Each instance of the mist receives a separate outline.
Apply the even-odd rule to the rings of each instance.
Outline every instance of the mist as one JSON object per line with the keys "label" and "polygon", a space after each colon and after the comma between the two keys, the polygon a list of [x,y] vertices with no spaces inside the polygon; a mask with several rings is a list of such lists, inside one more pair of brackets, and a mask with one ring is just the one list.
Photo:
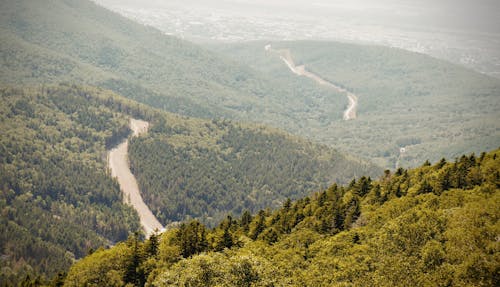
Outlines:
{"label": "mist", "polygon": [[165,33],[200,43],[216,41],[234,42],[260,40],[329,40],[389,46],[426,54],[460,64],[492,76],[500,77],[500,1],[490,0],[469,1],[440,0],[436,1],[384,0],[380,1],[362,0],[339,0],[335,1],[321,0],[275,0],[271,1],[229,0],[206,1],[198,0],[173,0],[169,1],[151,0],[96,0],[99,4],[144,24],[156,27]]}

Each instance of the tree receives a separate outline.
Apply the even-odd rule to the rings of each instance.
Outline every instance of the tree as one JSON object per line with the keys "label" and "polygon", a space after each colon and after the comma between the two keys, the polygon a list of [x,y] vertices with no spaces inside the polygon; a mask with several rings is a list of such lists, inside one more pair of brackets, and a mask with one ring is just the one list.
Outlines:
{"label": "tree", "polygon": [[266,226],[265,223],[265,212],[264,210],[260,210],[257,216],[253,222],[253,227],[250,231],[250,238],[253,238],[251,239],[256,240],[259,235],[259,234],[263,232]]}
{"label": "tree", "polygon": [[128,240],[127,242],[131,250],[128,258],[125,263],[125,272],[124,279],[125,283],[131,283],[137,286],[143,286],[146,280],[145,275],[139,267],[144,260],[146,255],[142,251],[142,244],[139,239],[139,232],[135,232]]}
{"label": "tree", "polygon": [[351,200],[346,207],[345,214],[345,218],[343,224],[343,229],[347,230],[348,229],[350,228],[352,224],[353,224],[360,214],[359,199],[357,196],[353,196]]}
{"label": "tree", "polygon": [[218,250],[222,250],[225,248],[230,248],[232,247],[234,243],[232,237],[232,236],[229,230],[229,227],[225,227],[224,230],[222,237],[222,239],[218,247]]}
{"label": "tree", "polygon": [[151,234],[149,238],[144,244],[144,249],[147,255],[150,256],[154,257],[156,256],[158,252],[159,242],[158,238],[158,234],[154,233],[152,234]]}
{"label": "tree", "polygon": [[179,242],[181,251],[181,255],[185,258],[187,258],[193,255],[201,252],[206,250],[208,246],[208,243],[206,239],[206,231],[205,226],[196,220],[193,220],[187,224],[182,223],[177,234],[177,238]]}
{"label": "tree", "polygon": [[259,282],[259,275],[254,269],[251,262],[247,259],[244,259],[239,262],[234,263],[231,268],[230,272],[232,276],[234,286],[238,286],[247,287],[254,286],[253,283]]}
{"label": "tree", "polygon": [[246,234],[249,230],[249,226],[253,219],[251,213],[247,210],[245,210],[242,215],[241,220],[241,226],[243,229]]}

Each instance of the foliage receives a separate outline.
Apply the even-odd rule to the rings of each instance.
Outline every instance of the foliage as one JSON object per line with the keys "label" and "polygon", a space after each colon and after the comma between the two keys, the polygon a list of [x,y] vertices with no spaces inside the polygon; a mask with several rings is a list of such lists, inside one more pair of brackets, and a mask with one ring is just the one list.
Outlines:
{"label": "foliage", "polygon": [[129,157],[132,169],[138,180],[144,200],[161,221],[166,223],[196,218],[212,227],[229,213],[239,217],[245,209],[255,212],[266,207],[277,208],[288,198],[297,199],[327,186],[334,182],[347,182],[359,174],[380,175],[382,170],[372,164],[349,158],[328,147],[305,141],[276,130],[263,127],[238,124],[225,120],[204,121],[170,116],[157,118],[153,124],[148,135],[132,139],[129,148]]}
{"label": "foliage", "polygon": [[[284,42],[262,42],[212,45],[208,46],[222,55],[230,56],[269,77],[290,87],[316,85],[313,81],[293,74],[277,54],[264,50],[264,45],[272,44],[273,49],[289,49],[296,65],[304,64],[306,69],[335,84],[345,88],[358,96],[357,120],[342,121],[341,113],[347,106],[347,97],[342,94],[327,98],[326,102],[313,105],[301,122],[302,126],[297,129],[293,124],[277,125],[289,131],[324,143],[333,144],[338,148],[361,157],[370,159],[380,166],[392,169],[400,167],[415,167],[424,159],[435,161],[443,157],[451,159],[465,153],[477,152],[497,148],[500,138],[498,118],[500,109],[500,80],[424,55],[393,48],[346,43],[309,41],[288,41]],[[337,116],[327,121],[322,121],[332,110]],[[400,155],[400,147],[405,147],[406,152]],[[309,102],[315,99],[304,94]],[[288,109],[291,115],[295,109]]]}
{"label": "foliage", "polygon": [[[146,286],[434,286],[497,286],[500,282],[498,275],[500,263],[498,235],[500,231],[500,149],[480,156],[463,156],[451,164],[443,160],[434,165],[426,164],[419,168],[411,170],[400,169],[394,173],[388,172],[376,182],[365,176],[345,186],[333,185],[326,190],[294,202],[286,201],[281,209],[272,212],[262,210],[250,220],[247,213],[239,221],[228,217],[216,227],[206,231],[206,244],[196,252],[182,255],[178,249],[198,241],[200,236],[185,236],[187,229],[204,230],[195,220],[161,234],[158,255],[144,257],[141,264],[147,263],[154,267],[143,278]],[[82,285],[88,281],[84,274],[89,266],[101,264],[99,256],[88,256],[71,268],[68,278],[77,278]],[[220,249],[218,244],[229,234],[236,244]],[[115,257],[123,251],[119,248],[113,248],[105,252],[115,253]],[[123,272],[123,269],[108,268],[100,272]]]}
{"label": "foliage", "polygon": [[[0,82],[11,84],[56,83],[64,81],[80,84],[88,84],[110,89],[122,95],[143,103],[169,111],[197,117],[225,117],[280,126],[290,121],[294,126],[302,125],[309,112],[318,108],[324,110],[324,122],[331,118],[328,113],[334,114],[339,112],[321,106],[332,93],[320,95],[323,90],[314,87],[301,88],[299,84],[289,88],[288,83],[279,84],[248,67],[193,44],[164,34],[155,29],[141,25],[105,9],[90,1],[72,0],[52,0],[43,3],[33,0],[7,0],[0,4],[1,41],[0,50],[1,57]],[[300,116],[288,114],[290,108],[296,109]],[[303,98],[305,92],[309,97]]]}
{"label": "foliage", "polygon": [[103,92],[95,89],[62,85],[42,87],[22,88],[4,87],[0,89],[2,105],[0,111],[2,136],[0,140],[0,209],[2,213],[0,228],[0,245],[2,253],[0,282],[12,283],[29,274],[32,279],[40,275],[51,277],[69,267],[75,259],[86,255],[88,251],[126,239],[130,232],[139,229],[138,215],[131,208],[122,204],[122,196],[117,183],[110,176],[105,165],[106,148],[121,140],[129,134],[127,116],[103,105],[100,98],[105,96]]}
{"label": "foliage", "polygon": [[[463,152],[498,147],[498,81],[434,59],[393,49],[333,43],[302,42],[274,43],[275,47],[289,47],[299,63],[304,63],[317,74],[360,95],[359,119],[347,122],[340,120],[347,101],[343,95],[317,86],[309,80],[293,76],[278,58],[264,51],[262,42],[236,48],[247,62],[243,64],[135,23],[106,10],[87,0],[9,0],[0,2],[0,84],[44,84],[21,88],[1,87],[0,194],[1,283],[35,285],[54,275],[52,285],[60,284],[70,263],[88,253],[92,254],[76,263],[68,273],[65,285],[190,285],[279,286],[364,285],[397,286],[430,285],[499,286],[498,207],[499,170],[498,151],[478,157],[465,155],[453,163],[426,164],[415,170],[398,169],[375,182],[370,177],[378,168],[343,156],[330,148],[306,142],[273,130],[236,124],[223,120],[206,121],[167,114],[95,88],[70,85],[44,86],[63,81],[101,86],[160,109],[204,117],[222,117],[270,124],[372,158],[384,166],[413,165],[425,158],[452,157]],[[124,239],[140,226],[134,210],[123,205],[118,186],[105,169],[105,152],[129,134],[128,117],[140,117],[152,123],[151,134],[131,141],[131,161],[147,202],[164,222],[197,218],[211,226],[229,212],[242,217],[238,220],[228,217],[212,230],[193,220],[159,236],[141,242],[138,233],[109,250],[98,249]],[[344,186],[335,185],[311,197],[297,199],[334,181],[346,181],[359,174],[367,175]],[[399,156],[400,147],[406,147],[406,154]],[[284,206],[276,211],[262,208]]]}
{"label": "foliage", "polygon": [[[424,158],[434,161],[442,157],[453,158],[461,154],[496,148],[499,142],[498,121],[500,81],[496,79],[426,56],[391,48],[329,42],[294,42],[272,43],[274,48],[289,48],[296,61],[326,79],[356,93],[359,97],[358,120],[342,121],[342,113],[348,103],[345,95],[317,85],[313,81],[292,74],[277,55],[264,50],[265,42],[200,47],[179,39],[164,35],[160,31],[132,22],[89,1],[75,1],[52,0],[43,2],[31,0],[7,0],[0,4],[1,41],[0,50],[0,82],[11,84],[56,83],[63,81],[95,85],[112,90],[124,96],[161,109],[186,115],[208,118],[229,118],[241,121],[258,122],[284,129],[289,132],[330,145],[368,159],[375,159],[377,164],[388,168],[415,166]],[[400,156],[400,147],[406,147],[406,153]],[[215,50],[218,54],[204,48]]]}
{"label": "foliage", "polygon": [[[208,121],[182,117],[157,111],[132,101],[121,98],[109,92],[90,87],[63,84],[55,86],[38,86],[21,88],[3,87],[1,91],[3,105],[1,110],[2,134],[0,143],[1,165],[0,185],[2,189],[1,202],[3,235],[0,240],[4,256],[2,260],[2,282],[19,282],[26,274],[36,279],[38,275],[51,277],[66,269],[74,259],[84,256],[87,252],[123,239],[139,228],[137,215],[130,207],[124,206],[116,181],[110,178],[105,165],[106,150],[123,140],[130,132],[128,125],[128,117],[142,118],[152,122],[151,135],[134,140],[130,146],[133,166],[139,176],[154,171],[143,167],[152,159],[147,154],[149,146],[141,141],[159,141],[160,147],[165,140],[186,149],[183,153],[197,152],[199,157],[209,146],[212,151],[209,155],[214,158],[227,157],[227,151],[241,145],[240,149],[245,150],[252,146],[250,150],[255,158],[248,158],[246,165],[238,166],[237,153],[232,154],[231,164],[239,169],[236,177],[247,171],[249,175],[250,168],[264,157],[276,162],[278,170],[290,171],[286,167],[291,163],[284,156],[288,149],[279,151],[278,146],[295,148],[297,154],[306,152],[305,156],[295,156],[295,169],[300,170],[300,162],[317,162],[314,158],[330,154],[335,156],[334,161],[323,160],[320,166],[327,170],[334,166],[343,165],[348,177],[356,169],[377,170],[374,166],[349,160],[327,148],[306,143],[280,132],[261,127],[244,127],[225,121]],[[219,216],[231,211],[230,204],[220,205],[217,201],[220,197],[211,197],[207,191],[193,189],[189,198],[175,198],[171,205],[182,206],[183,200],[192,200],[195,204],[178,217],[162,218],[169,221],[199,216],[196,210],[202,203],[218,208],[209,215]],[[217,176],[222,186],[227,186],[225,193],[248,190],[249,182],[240,182],[236,185],[221,172]],[[199,166],[201,172],[208,172],[207,167],[216,171],[223,171],[227,166],[226,161],[215,161],[208,166]],[[307,187],[297,191],[299,195],[319,187],[320,181],[313,178]],[[278,190],[285,187],[278,185],[271,185],[275,192],[266,198],[279,202]],[[192,169],[191,162],[182,160],[178,168],[182,172]],[[226,239],[219,244],[220,249],[232,245],[232,240],[226,231]],[[196,140],[209,134],[205,142],[199,141],[198,147],[188,145],[192,140]],[[197,253],[200,249],[196,247],[190,252],[189,247],[182,249],[181,254]],[[140,181],[141,187],[155,186],[146,182]],[[261,171],[256,169],[252,175],[255,180]],[[165,179],[170,180],[176,177],[170,173]],[[287,176],[283,172],[274,174],[280,177]],[[311,171],[303,177],[314,177]],[[253,138],[246,144],[242,144],[245,140]],[[270,145],[277,147],[266,151]],[[264,200],[260,199],[260,205],[264,206]],[[146,188],[145,198],[149,198]],[[263,178],[264,183],[270,179]],[[203,199],[197,202],[192,199]]]}
{"label": "foliage", "polygon": [[[346,158],[326,147],[314,145],[292,137],[282,132],[262,127],[237,125],[228,121],[211,121],[182,117],[165,113],[120,97],[110,92],[90,87],[63,84],[56,86],[2,87],[2,128],[5,133],[0,142],[2,199],[1,203],[3,232],[0,240],[3,250],[2,281],[16,282],[28,275],[35,279],[39,275],[50,277],[65,270],[74,259],[84,256],[87,252],[123,239],[139,227],[137,215],[130,207],[124,206],[116,181],[110,178],[105,165],[106,150],[123,140],[130,132],[128,125],[128,117],[144,118],[152,123],[150,135],[134,139],[130,145],[132,167],[137,175],[146,200],[160,197],[151,191],[157,182],[146,179],[144,175],[163,173],[165,163],[157,160],[174,160],[167,165],[176,164],[180,175],[193,169],[193,163],[202,174],[217,171],[216,185],[210,187],[210,181],[192,180],[188,187],[205,185],[206,189],[192,189],[190,194],[181,194],[184,199],[195,203],[175,217],[159,217],[167,222],[200,216],[196,208],[203,205],[216,207],[199,217],[207,221],[208,216],[220,217],[229,212],[239,215],[239,211],[231,209],[230,201],[248,192],[248,181],[260,180],[259,190],[251,196],[260,196],[258,204],[263,207],[266,199],[278,203],[283,197],[277,192],[289,185],[290,196],[299,196],[320,188],[320,184],[326,184],[326,177],[318,179],[311,170],[317,164],[327,171],[339,170],[335,176],[349,178],[356,170],[379,171],[372,165]],[[155,153],[171,148],[170,143],[177,147],[173,151],[203,159],[194,161],[150,157]],[[254,166],[265,161],[276,178],[258,176],[262,171]],[[300,187],[275,179],[286,177],[288,173],[305,182]],[[224,240],[213,244],[222,249],[235,244],[227,229]],[[199,253],[203,245],[181,248],[181,255]],[[248,173],[247,182],[238,182],[236,178]],[[164,179],[177,179],[177,174],[164,174]],[[234,173],[227,177],[223,172],[234,168]],[[288,164],[288,151],[293,157],[293,165]],[[239,209],[253,207],[242,204]],[[238,147],[241,151],[228,152]],[[173,205],[165,205],[164,211]],[[210,157],[203,160],[204,153]],[[215,149],[207,150],[212,144]],[[238,158],[245,160],[243,165]],[[155,209],[159,205],[151,204]]]}

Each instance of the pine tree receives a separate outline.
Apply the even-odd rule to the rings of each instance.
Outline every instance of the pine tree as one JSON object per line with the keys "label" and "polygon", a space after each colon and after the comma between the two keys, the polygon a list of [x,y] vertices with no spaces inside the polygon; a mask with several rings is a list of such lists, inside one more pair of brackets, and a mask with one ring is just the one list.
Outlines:
{"label": "pine tree", "polygon": [[192,255],[199,253],[206,250],[208,246],[208,243],[206,239],[206,230],[204,226],[198,220],[194,220],[187,224],[183,223],[180,227],[177,236],[181,250],[181,254],[184,258],[188,258]]}
{"label": "pine tree", "polygon": [[251,213],[247,210],[245,210],[242,215],[241,220],[241,226],[243,229],[246,234],[249,230],[249,226],[253,219]]}
{"label": "pine tree", "polygon": [[250,237],[254,240],[256,240],[259,235],[265,228],[265,214],[264,210],[260,210],[256,219],[254,228],[251,230],[251,234]]}

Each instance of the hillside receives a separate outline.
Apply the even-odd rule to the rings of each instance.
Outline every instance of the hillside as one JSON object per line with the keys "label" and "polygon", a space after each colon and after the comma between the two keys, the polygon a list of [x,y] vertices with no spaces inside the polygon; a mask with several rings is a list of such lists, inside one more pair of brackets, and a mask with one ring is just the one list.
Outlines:
{"label": "hillside", "polygon": [[263,76],[247,66],[185,41],[165,35],[155,29],[141,25],[85,0],[52,0],[43,2],[32,0],[9,0],[0,2],[0,64],[0,83],[14,84],[27,83],[58,83],[62,81],[89,84],[113,90],[119,94],[146,104],[172,112],[204,118],[223,117],[264,123],[294,131],[316,116],[310,112],[320,108],[326,110],[333,105],[325,101],[323,97],[335,97],[330,93],[326,93],[313,85],[288,85]]}
{"label": "hillside", "polygon": [[[297,66],[305,65],[305,69],[318,75],[325,80],[356,94],[358,100],[356,120],[342,121],[341,115],[329,119],[322,110],[315,110],[311,114],[317,113],[317,117],[306,123],[296,133],[334,146],[349,153],[368,158],[385,167],[394,169],[398,163],[402,167],[417,166],[422,159],[435,161],[443,157],[451,159],[462,154],[497,148],[500,138],[498,119],[500,115],[500,80],[486,76],[465,68],[420,54],[392,48],[332,42],[292,41],[288,42],[257,42],[207,46],[222,54],[246,64],[270,78],[281,78],[285,81],[300,81],[314,83],[311,79],[294,75],[276,52],[265,51],[264,46],[271,43],[273,50],[288,50]],[[340,114],[347,106],[346,94],[339,94],[343,103],[333,107],[334,113]],[[403,154],[399,154],[402,147],[407,151]]]}
{"label": "hillside", "polygon": [[65,270],[74,260],[99,247],[107,246],[124,239],[139,228],[138,216],[131,208],[122,204],[122,197],[117,182],[111,178],[106,166],[106,150],[123,140],[130,132],[128,125],[130,116],[150,121],[151,127],[149,134],[130,139],[129,157],[143,197],[158,218],[165,224],[197,217],[205,223],[213,225],[229,212],[239,216],[245,208],[254,211],[260,208],[278,206],[287,198],[303,197],[336,181],[345,183],[360,172],[376,175],[381,173],[381,169],[371,164],[343,156],[331,148],[307,142],[280,131],[258,126],[236,124],[229,121],[204,120],[184,117],[159,111],[98,88],[62,84],[55,86],[5,87],[1,89],[2,102],[1,117],[2,137],[0,142],[1,200],[2,221],[0,243],[2,254],[1,282],[14,282],[27,274],[53,276],[55,272]]}
{"label": "hillside", "polygon": [[246,213],[239,219],[228,217],[213,229],[206,228],[197,221],[187,222],[157,237],[141,242],[134,236],[110,249],[100,250],[76,263],[67,275],[64,286],[76,286],[87,283],[99,284],[105,282],[109,286],[121,286],[127,283],[152,286],[428,286],[497,286],[500,282],[498,274],[500,264],[498,235],[500,231],[500,201],[499,194],[500,150],[486,154],[463,156],[450,163],[442,160],[432,166],[427,162],[419,168],[411,170],[400,169],[393,173],[388,172],[377,181],[362,177],[345,186],[333,185],[326,190],[293,202],[286,201],[281,209],[272,212],[263,210],[253,215]]}
{"label": "hillside", "polygon": [[[500,81],[461,67],[423,55],[390,48],[330,42],[281,42],[271,43],[275,49],[288,49],[297,64],[305,64],[306,68],[332,83],[358,95],[358,120],[345,122],[341,116],[349,102],[343,93],[317,85],[312,80],[292,74],[277,55],[264,50],[265,42],[199,46],[161,33],[157,30],[136,23],[88,1],[64,0],[37,1],[29,0],[0,2],[0,64],[0,83],[15,84],[52,83],[67,82],[93,85],[109,89],[124,96],[166,111],[204,118],[227,118],[248,122],[257,122],[283,129],[294,134],[327,144],[347,152],[375,161],[378,165],[394,169],[397,165],[406,167],[418,165],[421,159],[437,160],[441,157],[453,158],[462,154],[495,148],[500,140],[498,128]],[[405,155],[399,152],[403,146],[406,151]]]}
{"label": "hillside", "polygon": [[85,255],[91,250],[126,239],[131,232],[139,228],[138,217],[134,210],[122,204],[122,197],[118,185],[107,173],[105,162],[106,148],[128,136],[128,116],[102,104],[98,98],[107,94],[99,90],[66,86],[26,87],[27,88],[5,87],[0,88],[1,104],[0,113],[2,135],[0,139],[0,205],[1,215],[0,234],[1,265],[0,282],[4,283],[15,282],[26,275],[42,274],[51,276],[68,268],[75,259]]}
{"label": "hillside", "polygon": [[[497,148],[500,141],[500,81],[429,57],[388,48],[324,42],[272,42],[273,49],[287,49],[296,64],[340,88],[336,91],[304,77],[297,77],[275,53],[264,50],[264,42],[198,46],[126,19],[87,0],[6,0],[0,2],[0,210],[0,286],[47,283],[56,286],[78,286],[171,285],[202,286],[301,286],[362,285],[403,286],[426,285],[499,286],[499,150],[478,157],[458,155]],[[108,166],[107,152],[128,138],[119,165],[128,162],[148,211],[170,230],[145,241],[137,212],[124,203],[120,187]],[[344,88],[359,99],[356,119],[346,121],[341,118],[348,103]],[[130,138],[130,118],[142,120],[149,132]],[[458,157],[455,163],[426,164],[412,171],[397,167],[415,166],[427,159],[437,161],[444,155],[448,159]]]}
{"label": "hillside", "polygon": [[197,120],[168,115],[153,123],[148,135],[133,139],[130,144],[129,155],[131,167],[141,186],[144,200],[163,224],[195,218],[206,224],[215,225],[229,213],[239,217],[244,210],[256,211],[266,208],[277,208],[288,198],[296,199],[335,183],[347,183],[357,175],[364,174],[377,177],[382,173],[381,169],[367,162],[348,157],[326,146],[312,143],[290,135],[281,131],[259,126],[239,124],[224,120]]}

